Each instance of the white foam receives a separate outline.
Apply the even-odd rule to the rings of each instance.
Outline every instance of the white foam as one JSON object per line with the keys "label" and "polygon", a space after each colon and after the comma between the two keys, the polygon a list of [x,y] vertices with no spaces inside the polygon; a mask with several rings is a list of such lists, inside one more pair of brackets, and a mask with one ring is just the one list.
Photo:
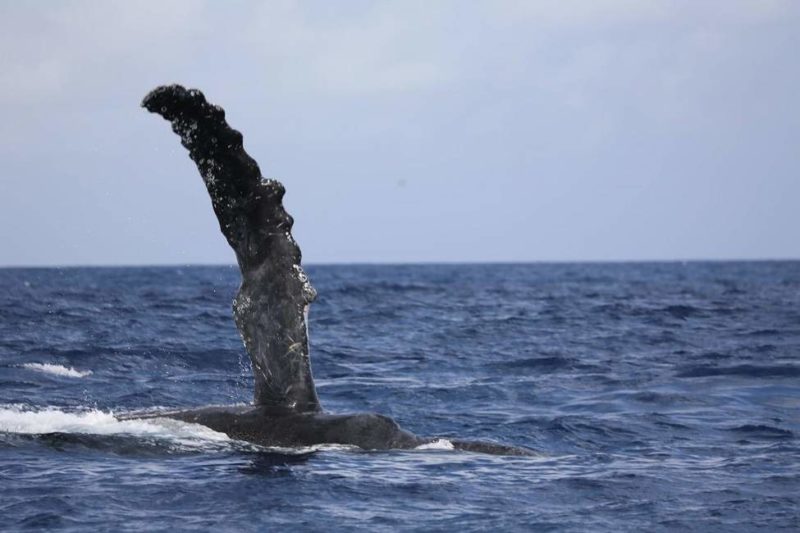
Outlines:
{"label": "white foam", "polygon": [[65,377],[80,378],[86,377],[92,374],[91,370],[82,371],[60,365],[47,363],[29,363],[21,365],[21,366],[28,369]]}
{"label": "white foam", "polygon": [[452,442],[444,438],[440,438],[433,441],[416,447],[415,450],[454,450],[455,448]]}
{"label": "white foam", "polygon": [[212,430],[204,426],[165,418],[159,418],[128,420],[118,420],[112,413],[95,410],[76,412],[68,412],[53,408],[35,409],[22,406],[7,406],[0,406],[0,432],[26,434],[71,433],[97,435],[127,435],[168,440],[185,448],[205,448],[210,444],[229,443],[233,441],[226,435]]}
{"label": "white foam", "polygon": [[364,451],[356,445],[351,445],[327,443],[328,444],[318,444],[314,445],[293,447],[271,446],[264,446],[259,448],[271,452],[289,455],[300,455],[324,451],[340,452],[341,451]]}

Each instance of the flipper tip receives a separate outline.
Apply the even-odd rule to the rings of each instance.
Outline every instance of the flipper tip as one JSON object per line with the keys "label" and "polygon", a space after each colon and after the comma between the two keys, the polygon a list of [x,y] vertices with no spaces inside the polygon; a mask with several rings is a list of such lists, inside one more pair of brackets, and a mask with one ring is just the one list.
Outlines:
{"label": "flipper tip", "polygon": [[150,112],[159,114],[167,120],[171,120],[189,111],[197,111],[201,109],[209,109],[218,112],[224,116],[224,112],[217,106],[210,106],[202,92],[197,89],[187,89],[179,84],[172,84],[159,86],[149,92],[141,102],[141,106]]}

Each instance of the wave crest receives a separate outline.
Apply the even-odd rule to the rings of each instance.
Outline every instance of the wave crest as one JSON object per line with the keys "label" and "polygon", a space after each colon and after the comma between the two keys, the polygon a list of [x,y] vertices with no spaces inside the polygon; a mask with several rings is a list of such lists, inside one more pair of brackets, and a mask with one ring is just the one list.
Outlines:
{"label": "wave crest", "polygon": [[184,449],[200,449],[233,442],[228,436],[201,425],[188,423],[172,419],[163,418],[119,420],[110,412],[94,410],[75,412],[68,412],[51,407],[40,409],[14,405],[0,406],[0,432],[30,435],[44,435],[57,433],[113,436],[118,435],[131,436],[168,441]]}
{"label": "wave crest", "polygon": [[82,371],[56,364],[46,363],[27,363],[20,366],[28,369],[55,375],[76,378],[82,378],[93,374],[91,370]]}

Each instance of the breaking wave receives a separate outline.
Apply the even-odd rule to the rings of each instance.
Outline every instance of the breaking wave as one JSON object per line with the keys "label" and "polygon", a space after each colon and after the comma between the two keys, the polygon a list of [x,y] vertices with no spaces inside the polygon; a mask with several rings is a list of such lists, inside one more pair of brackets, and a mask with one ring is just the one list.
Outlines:
{"label": "breaking wave", "polygon": [[131,436],[160,441],[167,441],[183,449],[203,449],[208,447],[233,442],[228,436],[203,426],[165,418],[155,418],[143,420],[119,420],[112,413],[95,410],[69,412],[50,407],[39,409],[15,405],[0,406],[0,432],[28,435],[71,434],[110,436]]}
{"label": "breaking wave", "polygon": [[92,375],[92,370],[87,370],[83,371],[77,370],[71,367],[66,367],[61,365],[48,363],[29,363],[21,365],[24,368],[54,375],[76,378],[83,378]]}

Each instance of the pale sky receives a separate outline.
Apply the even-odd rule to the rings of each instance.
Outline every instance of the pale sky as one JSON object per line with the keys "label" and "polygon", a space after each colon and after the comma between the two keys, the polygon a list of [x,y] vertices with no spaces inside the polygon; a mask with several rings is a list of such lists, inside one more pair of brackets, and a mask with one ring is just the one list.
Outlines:
{"label": "pale sky", "polygon": [[288,190],[285,198],[306,263],[357,262],[524,261],[800,258],[800,2],[793,0],[394,1],[286,1],[0,2],[0,265],[89,265],[231,263],[234,259],[219,231],[200,176],[166,122],[138,107],[143,96],[157,84],[178,83],[203,90],[209,100],[222,106],[266,176],[280,179]]}

